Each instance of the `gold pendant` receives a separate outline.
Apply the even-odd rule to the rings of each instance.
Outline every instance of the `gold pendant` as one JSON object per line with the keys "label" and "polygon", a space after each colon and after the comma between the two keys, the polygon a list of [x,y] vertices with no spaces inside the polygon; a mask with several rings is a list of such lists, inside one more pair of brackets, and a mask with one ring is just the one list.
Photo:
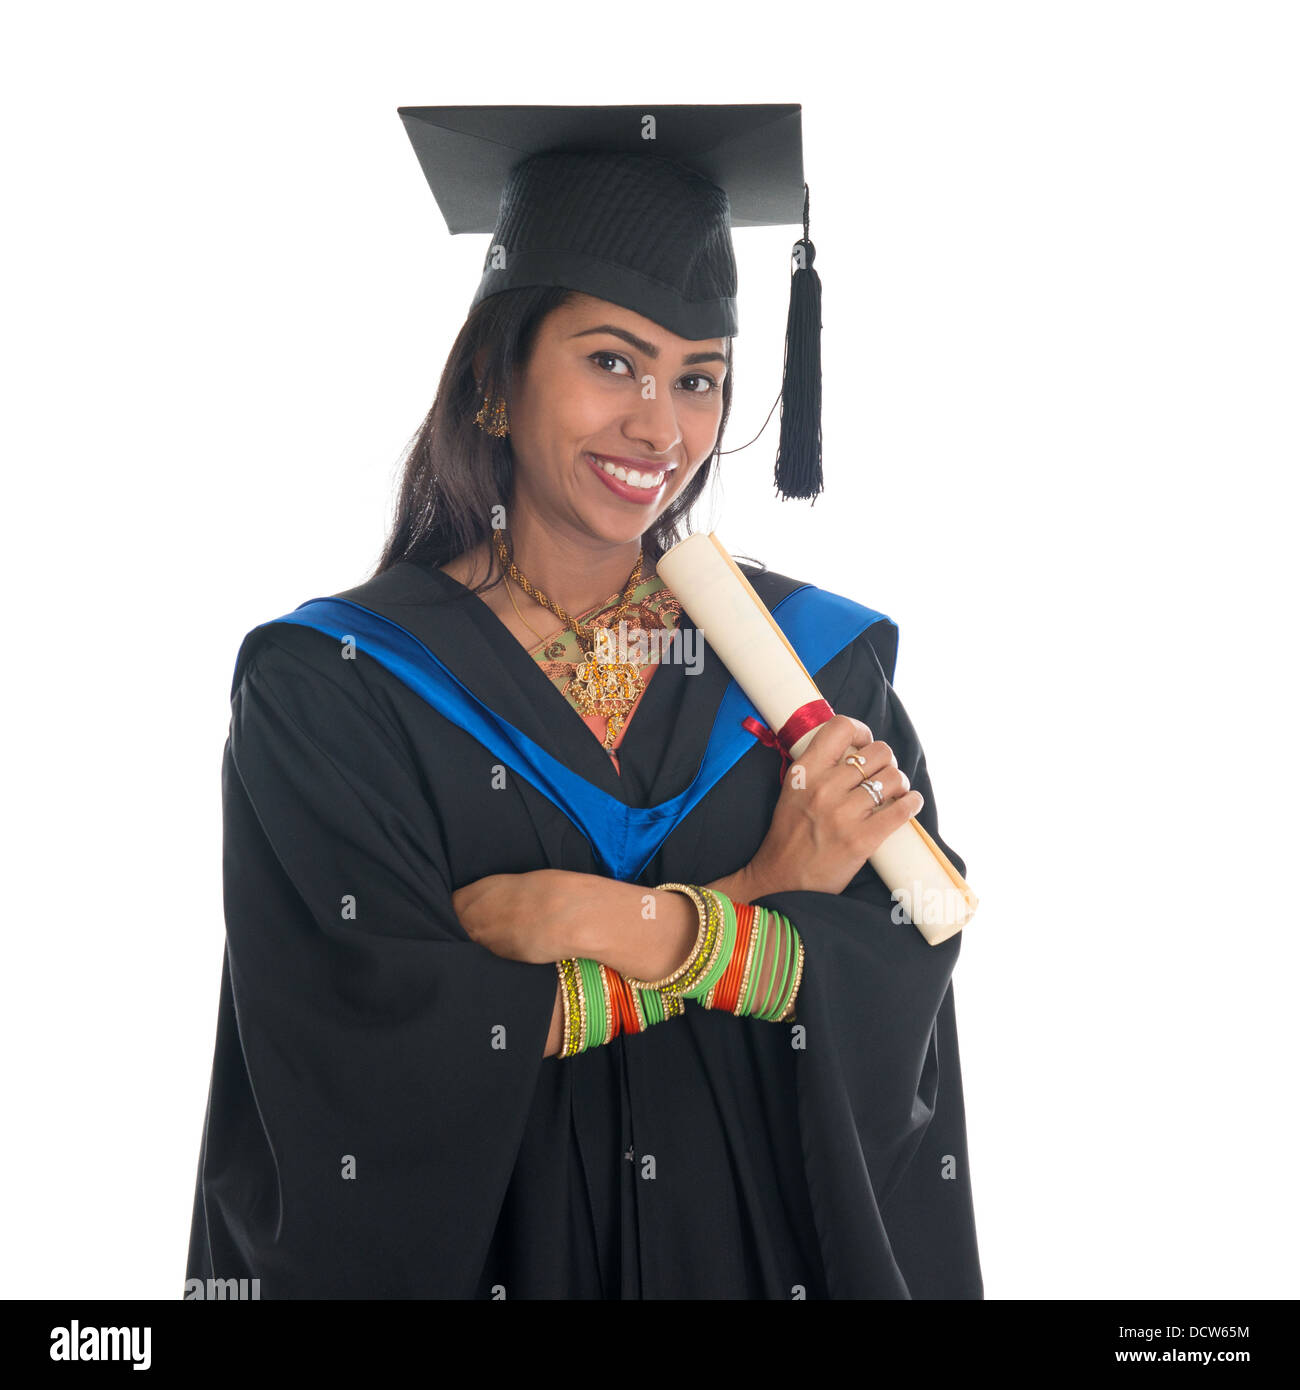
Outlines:
{"label": "gold pendant", "polygon": [[614,750],[613,745],[625,721],[624,715],[620,713],[607,716],[607,731],[604,744],[606,752],[613,756]]}
{"label": "gold pendant", "polygon": [[608,701],[631,702],[636,698],[639,675],[638,667],[629,662],[618,662],[615,635],[611,629],[592,628],[592,645],[584,655],[584,660],[575,670],[570,688],[576,705],[584,715],[606,712],[597,707]]}

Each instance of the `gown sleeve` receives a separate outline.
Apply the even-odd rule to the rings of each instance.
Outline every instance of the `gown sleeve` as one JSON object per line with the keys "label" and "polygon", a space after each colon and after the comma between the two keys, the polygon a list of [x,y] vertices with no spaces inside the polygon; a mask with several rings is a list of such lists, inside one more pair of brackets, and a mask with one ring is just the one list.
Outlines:
{"label": "gown sleeve", "polygon": [[223,761],[224,865],[226,936],[215,1058],[199,1167],[187,1279],[260,1278],[260,1297],[473,1297],[536,1091],[555,994],[555,968],[502,960],[468,938],[453,910],[441,819],[399,727],[330,637],[281,625],[251,655],[233,697],[231,729]]}
{"label": "gown sleeve", "polygon": [[[840,894],[779,891],[756,900],[789,916],[805,946],[805,966],[796,1006],[797,1027],[802,1030],[798,1060],[798,1105],[809,1190],[833,1297],[983,1298],[967,1154],[963,1090],[951,977],[960,951],[962,932],[932,947],[896,906],[869,862]],[[848,678],[832,707],[863,720],[894,752],[900,767],[926,800],[918,818],[965,877],[965,863],[939,835],[935,798],[919,737],[868,640],[858,639]]]}

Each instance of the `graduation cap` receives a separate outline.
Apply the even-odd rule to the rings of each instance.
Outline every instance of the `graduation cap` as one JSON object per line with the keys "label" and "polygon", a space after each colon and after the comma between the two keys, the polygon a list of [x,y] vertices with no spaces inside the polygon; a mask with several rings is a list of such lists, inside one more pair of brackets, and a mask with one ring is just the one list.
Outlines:
{"label": "graduation cap", "polygon": [[799,105],[401,107],[398,111],[451,234],[491,232],[492,242],[472,307],[490,295],[523,286],[562,286],[630,308],[688,340],[732,336],[738,331],[733,227],[802,224],[803,235],[794,245],[775,483],[785,498],[815,498],[822,490],[820,410],[821,289],[808,228],[808,197],[803,175]]}

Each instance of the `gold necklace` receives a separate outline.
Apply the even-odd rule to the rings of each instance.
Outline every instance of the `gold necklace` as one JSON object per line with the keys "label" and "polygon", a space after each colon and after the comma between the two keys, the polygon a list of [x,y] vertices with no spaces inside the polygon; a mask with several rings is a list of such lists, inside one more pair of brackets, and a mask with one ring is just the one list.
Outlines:
{"label": "gold necklace", "polygon": [[506,584],[507,593],[515,612],[521,623],[528,628],[538,638],[539,643],[545,641],[541,634],[524,619],[513,596],[513,591],[508,580]]}
{"label": "gold necklace", "polygon": [[640,583],[644,554],[640,550],[619,606],[607,624],[582,624],[534,587],[514,564],[501,531],[495,530],[494,540],[502,568],[536,602],[545,607],[574,631],[583,659],[578,665],[569,687],[576,705],[584,715],[598,715],[607,718],[607,732],[603,747],[612,755],[614,742],[640,692],[640,671],[634,663],[617,660],[613,625],[619,622],[630,605],[633,593]]}

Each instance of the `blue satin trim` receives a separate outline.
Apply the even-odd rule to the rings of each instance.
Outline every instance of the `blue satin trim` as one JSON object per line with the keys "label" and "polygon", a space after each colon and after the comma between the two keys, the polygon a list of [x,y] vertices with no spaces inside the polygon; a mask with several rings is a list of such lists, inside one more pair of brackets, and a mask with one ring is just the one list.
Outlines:
{"label": "blue satin trim", "polygon": [[[319,598],[306,601],[290,614],[258,626],[291,623],[313,628],[337,639],[353,638],[357,649],[375,659],[441,714],[470,734],[496,758],[544,794],[582,831],[613,878],[634,881],[678,822],[692,810],[755,743],[755,736],[741,723],[747,716],[761,718],[749,699],[732,678],[720,704],[700,768],[688,789],[669,801],[647,808],[629,806],[582,778],[478,699],[421,641],[401,625],[348,599]],[[771,611],[810,674],[814,674],[876,621],[893,622],[886,615],[807,584],[785,596]]]}

